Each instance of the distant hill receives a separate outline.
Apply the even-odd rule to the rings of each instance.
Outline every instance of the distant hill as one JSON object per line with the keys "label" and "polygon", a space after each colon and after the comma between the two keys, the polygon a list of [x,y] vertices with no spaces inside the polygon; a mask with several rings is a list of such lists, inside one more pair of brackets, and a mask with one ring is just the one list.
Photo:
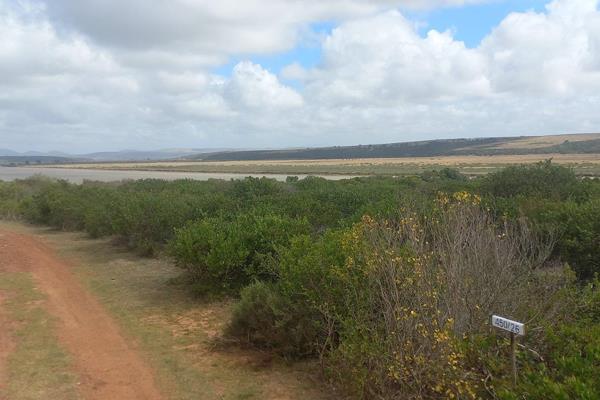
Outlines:
{"label": "distant hill", "polygon": [[100,152],[84,154],[80,155],[81,157],[95,161],[129,161],[162,160],[175,159],[184,157],[197,156],[209,152],[221,152],[230,150],[232,149],[164,149],[152,151],[126,150],[111,152]]}
{"label": "distant hill", "polygon": [[30,151],[21,153],[8,149],[0,149],[0,165],[15,164],[44,164],[78,162],[108,162],[139,161],[148,161],[178,159],[183,157],[198,156],[210,152],[222,152],[232,150],[227,148],[207,149],[185,149],[173,148],[150,151],[130,150],[126,150],[110,152],[99,152],[83,154],[70,154],[59,152],[44,152]]}
{"label": "distant hill", "polygon": [[6,149],[0,148],[0,157],[7,156],[15,156],[19,155],[19,153],[11,150],[10,149]]}
{"label": "distant hill", "polygon": [[436,156],[477,155],[513,155],[536,154],[581,154],[600,153],[600,134],[575,134],[565,135],[478,138],[470,139],[446,139],[382,144],[312,148],[273,150],[231,151],[197,155],[186,158],[210,161],[265,160],[343,159],[370,158],[432,157]]}
{"label": "distant hill", "polygon": [[70,157],[51,156],[23,155],[0,155],[0,166],[16,166],[29,165],[52,164],[60,164],[86,161],[87,160]]}
{"label": "distant hill", "polygon": [[150,151],[128,150],[82,154],[68,154],[60,152],[51,152],[45,153],[32,151],[20,153],[7,149],[0,149],[0,165],[47,164],[57,163],[151,161],[170,160],[193,160],[216,161],[338,159],[424,157],[472,155],[514,155],[537,154],[600,154],[600,133],[587,134],[507,137],[447,139],[349,146],[338,146],[314,148],[247,150],[189,148],[175,148]]}

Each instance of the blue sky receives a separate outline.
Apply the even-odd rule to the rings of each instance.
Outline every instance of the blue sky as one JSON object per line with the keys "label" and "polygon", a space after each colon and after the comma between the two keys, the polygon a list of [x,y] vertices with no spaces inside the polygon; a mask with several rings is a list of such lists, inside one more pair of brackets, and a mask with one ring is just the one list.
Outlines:
{"label": "blue sky", "polygon": [[[278,74],[284,67],[293,63],[297,63],[306,68],[310,68],[315,66],[319,63],[321,56],[321,50],[318,42],[314,40],[301,41],[295,48],[290,51],[279,53],[264,55],[242,55],[231,58],[227,64],[220,66],[213,71],[217,74],[229,77],[234,66],[243,60],[250,60],[255,63],[262,65],[265,69]],[[322,35],[328,35],[335,27],[335,22],[321,22],[314,23],[309,26],[310,31],[314,34],[313,38]]]}
{"label": "blue sky", "polygon": [[455,39],[462,41],[470,48],[476,47],[485,36],[490,33],[493,27],[497,26],[505,16],[512,12],[522,12],[531,10],[539,12],[544,11],[548,0],[497,0],[491,3],[452,8],[447,8],[439,9],[427,12],[420,12],[405,13],[406,16],[412,20],[423,21],[426,25],[420,30],[424,35],[428,30],[433,29],[440,31],[450,30],[454,32]]}
{"label": "blue sky", "polygon": [[[441,31],[451,30],[456,40],[463,41],[467,47],[472,48],[477,47],[483,38],[511,12],[521,12],[530,11],[543,12],[549,0],[494,0],[488,3],[457,7],[449,7],[423,11],[400,10],[407,18],[421,25],[419,32],[424,37],[430,29]],[[306,68],[311,68],[319,63],[321,56],[321,50],[318,43],[308,43],[302,42],[290,51],[266,55],[242,55],[231,58],[227,64],[215,68],[213,72],[217,74],[229,77],[234,66],[242,60],[250,60],[277,74],[286,66],[295,62]],[[310,29],[317,34],[328,34],[337,25],[333,22],[312,23]],[[294,82],[286,82],[294,86],[299,86]]]}

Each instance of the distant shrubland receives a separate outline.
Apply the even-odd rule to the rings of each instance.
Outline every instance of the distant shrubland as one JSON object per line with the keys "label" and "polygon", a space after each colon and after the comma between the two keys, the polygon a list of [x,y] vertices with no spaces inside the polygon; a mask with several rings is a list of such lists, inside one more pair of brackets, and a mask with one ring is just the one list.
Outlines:
{"label": "distant shrubland", "polygon": [[[242,344],[262,348],[290,359],[318,358],[325,376],[349,397],[369,399],[470,398],[537,399],[600,398],[600,293],[597,275],[600,271],[600,181],[577,179],[571,170],[546,162],[534,165],[513,167],[471,181],[452,169],[426,173],[419,177],[389,178],[376,177],[334,181],[311,177],[280,182],[268,179],[177,181],[144,180],[113,183],[86,182],[79,185],[39,177],[15,182],[0,182],[0,215],[69,230],[82,230],[94,237],[110,236],[144,255],[162,254],[172,257],[182,269],[194,293],[232,296],[238,301],[225,334]],[[511,387],[507,337],[488,326],[491,312],[527,323],[527,335],[520,341],[518,358],[521,374],[517,389]]]}
{"label": "distant shrubland", "polygon": [[261,150],[229,151],[198,155],[189,157],[210,161],[259,160],[300,160],[333,159],[383,158],[414,157],[459,156],[473,155],[478,156],[545,154],[597,154],[600,150],[600,134],[578,134],[573,135],[553,135],[534,137],[502,137],[458,139],[444,139],[394,143],[347,146],[274,150]]}

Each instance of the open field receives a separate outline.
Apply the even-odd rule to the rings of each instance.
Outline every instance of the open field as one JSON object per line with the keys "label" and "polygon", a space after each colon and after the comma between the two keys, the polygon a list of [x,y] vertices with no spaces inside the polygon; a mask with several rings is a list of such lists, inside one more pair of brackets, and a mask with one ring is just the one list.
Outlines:
{"label": "open field", "polygon": [[[3,327],[0,337],[0,398],[9,400],[32,399],[105,399],[109,398],[130,399],[272,399],[329,398],[325,390],[317,381],[315,364],[298,364],[292,368],[273,356],[219,342],[220,330],[229,317],[231,301],[200,301],[192,296],[176,281],[181,271],[162,259],[141,258],[118,248],[108,240],[92,240],[79,233],[66,233],[1,221],[0,318]],[[19,250],[20,245],[27,247],[27,255]],[[113,358],[114,364],[102,365]]]}
{"label": "open field", "polygon": [[336,159],[302,160],[218,161],[175,161],[112,163],[86,163],[58,165],[56,167],[82,169],[122,170],[188,172],[221,173],[284,174],[332,174],[355,175],[412,175],[428,170],[452,167],[467,175],[480,175],[495,171],[507,166],[534,163],[551,158],[554,163],[570,167],[580,176],[600,176],[600,154],[532,154],[528,155],[465,156],[415,157],[391,158]]}
{"label": "open field", "polygon": [[503,143],[499,143],[489,148],[502,149],[538,149],[562,144],[566,141],[573,142],[582,142],[596,140],[600,138],[600,134],[594,133],[596,134],[572,134],[556,135],[536,136],[520,138]]}

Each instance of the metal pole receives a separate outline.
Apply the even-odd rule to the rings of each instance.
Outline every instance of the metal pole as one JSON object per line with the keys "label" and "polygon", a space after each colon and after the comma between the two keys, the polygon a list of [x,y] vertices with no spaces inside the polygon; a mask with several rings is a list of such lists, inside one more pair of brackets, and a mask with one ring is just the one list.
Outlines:
{"label": "metal pole", "polygon": [[513,381],[513,385],[516,386],[517,382],[517,374],[516,353],[516,341],[515,334],[511,332],[511,357],[512,365]]}

